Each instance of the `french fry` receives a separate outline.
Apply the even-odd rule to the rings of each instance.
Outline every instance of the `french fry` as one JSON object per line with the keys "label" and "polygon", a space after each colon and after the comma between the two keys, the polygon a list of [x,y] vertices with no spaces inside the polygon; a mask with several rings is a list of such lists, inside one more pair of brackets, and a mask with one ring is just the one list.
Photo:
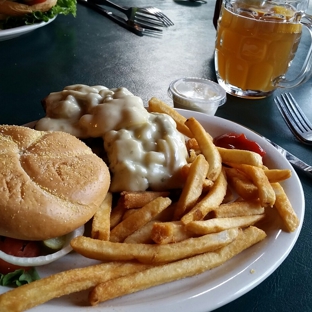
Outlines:
{"label": "french fry", "polygon": [[194,236],[193,234],[187,231],[186,230],[185,226],[182,222],[178,221],[172,221],[170,222],[155,222],[151,231],[150,236],[153,241],[158,244],[166,244],[179,242]]}
{"label": "french fry", "polygon": [[238,229],[229,229],[229,230],[193,238],[190,238],[183,241],[171,244],[164,244],[160,245],[156,244],[137,244],[117,243],[106,241],[102,241],[83,236],[76,237],[71,241],[71,245],[74,250],[86,257],[102,261],[127,261],[136,260],[142,263],[151,264],[158,264],[172,262],[206,252],[218,249],[228,244],[236,238],[238,234]]}
{"label": "french fry", "polygon": [[262,207],[259,201],[233,201],[235,202],[225,203],[227,204],[222,204],[214,210],[214,217],[219,218],[229,217],[246,216],[263,214],[265,211],[264,207]]}
{"label": "french fry", "polygon": [[183,178],[183,181],[186,181],[187,177],[188,176],[191,164],[196,158],[198,156],[194,156],[196,157],[192,160],[192,162],[186,164],[180,168],[180,174],[182,180]]}
{"label": "french fry", "polygon": [[203,183],[203,187],[202,185],[203,190],[203,194],[209,193],[207,192],[210,191],[214,184],[215,183],[208,179],[205,179]]}
{"label": "french fry", "polygon": [[202,192],[203,184],[206,178],[209,166],[204,156],[202,155],[198,155],[190,167],[188,176],[182,190],[182,192],[177,203],[176,210],[174,215],[174,219],[178,220],[195,205]]}
{"label": "french fry", "polygon": [[110,229],[114,228],[122,219],[124,214],[126,210],[122,204],[118,203],[117,202],[117,206],[112,209],[110,217]]}
{"label": "french fry", "polygon": [[274,183],[283,181],[291,177],[291,170],[287,169],[273,169],[267,170],[269,169],[264,169],[264,172],[268,179],[270,183]]}
{"label": "french fry", "polygon": [[140,192],[136,192],[122,191],[120,195],[120,203],[127,209],[136,208],[140,208],[158,197],[163,196],[161,197],[166,197],[170,195],[170,192],[166,191],[167,192],[156,192],[148,191]]}
{"label": "french fry", "polygon": [[299,224],[299,220],[282,186],[278,183],[273,183],[272,186],[276,195],[276,200],[274,206],[278,212],[282,219],[287,231],[292,232],[296,230],[298,228]]}
{"label": "french fry", "polygon": [[101,302],[149,288],[155,286],[184,278],[196,275],[221,265],[225,262],[244,250],[264,239],[266,236],[265,232],[255,227],[250,227],[240,232],[238,237],[229,244],[213,252],[209,252],[175,262],[164,265],[157,266],[138,273],[131,274],[126,277],[119,278],[97,285],[89,294],[89,301],[91,305],[95,305]]}
{"label": "french fry", "polygon": [[0,312],[9,312],[7,311],[21,312],[27,310],[44,303],[52,299],[56,298],[76,292],[88,289],[106,281],[130,274],[141,270],[145,270],[151,266],[139,263],[131,263],[112,262],[90,266],[83,268],[74,269],[58,273],[19,287],[0,295]]}
{"label": "french fry", "polygon": [[245,175],[234,168],[225,168],[225,171],[228,179],[227,180],[230,185],[235,191],[239,196],[246,200],[257,200],[258,198],[258,189]]}
{"label": "french fry", "polygon": [[153,97],[149,100],[148,104],[149,112],[165,113],[173,118],[177,125],[177,130],[186,136],[190,138],[193,136],[192,133],[185,124],[186,118],[180,114],[170,106],[163,102],[159,99],[155,97]]}
{"label": "french fry", "polygon": [[191,118],[187,119],[185,123],[188,128],[190,129],[198,143],[202,153],[205,157],[209,165],[208,173],[206,177],[214,182],[220,174],[222,167],[221,157],[218,150],[214,144],[212,139],[210,135],[206,131],[203,127],[195,118],[191,117]]}
{"label": "french fry", "polygon": [[133,244],[148,244],[153,243],[153,241],[151,237],[151,234],[154,224],[158,222],[157,220],[152,220],[140,228],[136,231],[125,238],[124,243]]}
{"label": "french fry", "polygon": [[192,163],[196,158],[198,154],[199,154],[201,153],[197,153],[195,150],[191,149],[190,151],[189,149],[189,155],[187,159],[188,164],[189,163]]}
{"label": "french fry", "polygon": [[171,204],[171,200],[166,197],[159,197],[144,206],[140,209],[121,222],[112,229],[110,235],[110,241],[115,242],[121,242],[128,236],[150,221],[158,214],[165,209]]}
{"label": "french fry", "polygon": [[260,202],[264,207],[269,206],[273,206],[275,201],[276,197],[275,193],[269,181],[262,168],[261,168],[254,166],[242,164],[238,164],[232,163],[230,165],[233,167],[242,171],[249,177],[256,186],[258,189],[258,193],[260,201]]}
{"label": "french fry", "polygon": [[251,151],[235,149],[230,149],[218,147],[217,148],[220,154],[221,158],[224,163],[229,163],[229,162],[233,163],[246,164],[261,167],[263,163],[262,161],[262,157],[257,153]]}
{"label": "french fry", "polygon": [[167,208],[158,214],[150,221],[146,224],[133,233],[126,237],[127,238],[123,241],[126,243],[153,243],[153,241],[151,235],[154,224],[160,222],[172,220],[174,211],[175,209],[176,203],[172,204],[174,205],[171,205]]}
{"label": "french fry", "polygon": [[[180,172],[181,180],[182,178],[185,182],[189,173],[190,167],[192,163],[189,163],[180,168]],[[206,178],[203,182],[202,189],[203,189],[203,193],[207,193],[212,187],[214,183],[214,182]],[[192,161],[192,162],[197,158],[197,154]]]}
{"label": "french fry", "polygon": [[[226,193],[222,202],[222,204],[223,204],[233,201],[235,197],[232,190],[229,186],[228,184],[227,187]],[[205,189],[203,186],[203,190]],[[211,187],[210,188],[211,190]]]}
{"label": "french fry", "polygon": [[96,239],[105,240],[109,240],[110,234],[110,218],[112,203],[112,194],[108,192],[104,200],[97,211],[96,212],[93,217],[91,229],[91,237]]}
{"label": "french fry", "polygon": [[187,213],[180,219],[185,224],[195,220],[202,220],[209,212],[213,210],[221,204],[223,200],[227,190],[227,182],[225,173],[222,170],[210,191],[205,197],[201,200]]}
{"label": "french fry", "polygon": [[187,140],[186,143],[187,150],[190,151],[190,150],[199,151],[200,149],[200,148],[196,139],[195,138],[191,138]]}
{"label": "french fry", "polygon": [[223,218],[213,218],[208,220],[198,221],[193,221],[186,224],[186,229],[191,232],[197,235],[206,235],[206,234],[219,232],[228,229],[239,227],[243,228],[248,226],[253,225],[257,222],[263,219],[265,215],[263,214],[261,215],[241,216],[237,217]]}
{"label": "french fry", "polygon": [[124,213],[122,217],[122,221],[129,217],[130,215],[138,211],[139,211],[140,208],[132,208],[130,209],[126,209],[126,211]]}

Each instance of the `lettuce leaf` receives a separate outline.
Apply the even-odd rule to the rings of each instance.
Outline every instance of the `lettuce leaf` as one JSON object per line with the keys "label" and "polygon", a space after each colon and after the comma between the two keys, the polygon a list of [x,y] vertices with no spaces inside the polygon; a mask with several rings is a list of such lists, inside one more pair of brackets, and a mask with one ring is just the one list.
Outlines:
{"label": "lettuce leaf", "polygon": [[0,29],[7,29],[25,25],[29,25],[48,21],[57,15],[60,14],[66,15],[71,14],[76,17],[76,4],[77,4],[76,0],[58,0],[56,5],[46,12],[36,12],[30,13],[20,17],[11,16],[0,22]]}
{"label": "lettuce leaf", "polygon": [[0,274],[0,285],[3,286],[19,286],[30,283],[33,281],[40,279],[40,278],[35,268],[30,268],[30,269],[26,271],[23,269],[19,269],[7,274]]}

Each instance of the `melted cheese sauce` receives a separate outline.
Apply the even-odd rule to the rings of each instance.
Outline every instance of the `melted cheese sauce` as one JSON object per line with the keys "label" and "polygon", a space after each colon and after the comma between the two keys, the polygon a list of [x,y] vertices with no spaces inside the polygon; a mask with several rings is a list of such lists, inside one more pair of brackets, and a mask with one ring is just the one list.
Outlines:
{"label": "melted cheese sauce", "polygon": [[181,180],[179,176],[179,169],[186,164],[187,152],[183,135],[178,132],[174,121],[169,115],[154,113],[150,113],[145,109],[141,98],[135,96],[125,88],[111,89],[101,86],[72,85],[67,87],[63,91],[51,93],[45,100],[46,110],[46,117],[40,119],[36,125],[36,129],[48,131],[64,131],[81,138],[96,137],[102,137],[104,141],[104,148],[107,154],[112,175],[112,180],[110,191],[115,192],[126,191],[163,190],[181,187]]}

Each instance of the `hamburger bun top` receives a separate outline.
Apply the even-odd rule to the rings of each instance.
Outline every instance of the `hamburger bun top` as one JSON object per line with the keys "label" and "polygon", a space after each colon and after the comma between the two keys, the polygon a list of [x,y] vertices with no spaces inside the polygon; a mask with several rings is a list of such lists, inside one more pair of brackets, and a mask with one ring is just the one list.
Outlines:
{"label": "hamburger bun top", "polygon": [[24,127],[2,125],[0,131],[0,235],[19,239],[32,240],[41,240],[64,235],[79,227],[91,219],[97,209],[106,196],[110,183],[110,174],[104,161],[94,154],[90,148],[74,136],[63,132],[49,132],[39,131]]}

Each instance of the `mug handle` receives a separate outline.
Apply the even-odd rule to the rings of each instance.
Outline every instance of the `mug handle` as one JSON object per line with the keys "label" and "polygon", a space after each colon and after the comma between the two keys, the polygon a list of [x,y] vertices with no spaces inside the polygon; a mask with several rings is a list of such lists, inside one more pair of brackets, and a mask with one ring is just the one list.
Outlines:
{"label": "mug handle", "polygon": [[217,29],[217,25],[221,9],[222,4],[222,0],[216,0],[213,19],[213,24],[215,28],[216,29]]}
{"label": "mug handle", "polygon": [[[311,77],[312,73],[312,15],[311,15],[304,13],[302,16],[300,23],[308,29],[311,39],[311,43],[305,60],[303,64],[300,72],[297,77],[291,80],[287,80],[285,76],[280,76],[274,79],[273,84],[278,88],[292,88],[297,86],[305,82]],[[306,21],[304,20],[302,19],[306,19]]]}

